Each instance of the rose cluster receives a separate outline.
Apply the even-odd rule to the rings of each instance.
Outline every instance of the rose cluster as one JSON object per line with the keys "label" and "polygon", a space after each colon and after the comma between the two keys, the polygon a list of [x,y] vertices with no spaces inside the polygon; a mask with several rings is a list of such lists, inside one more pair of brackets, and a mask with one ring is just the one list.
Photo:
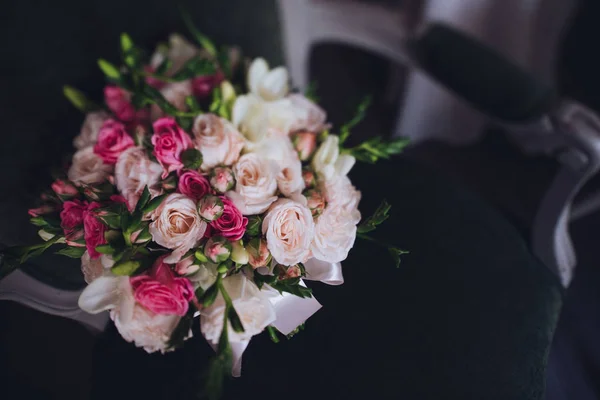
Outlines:
{"label": "rose cluster", "polygon": [[[282,67],[271,69],[263,59],[254,59],[247,72],[248,94],[237,94],[216,60],[212,73],[193,75],[194,68],[210,58],[180,37],[173,36],[169,48],[156,53],[150,61],[137,69],[129,65],[131,77],[145,77],[137,87],[129,86],[114,71],[104,91],[105,109],[88,112],[74,144],[77,150],[65,177],[54,182],[41,207],[29,211],[44,240],[66,243],[70,256],[81,257],[84,276],[89,285],[80,297],[80,307],[92,313],[108,310],[122,336],[149,351],[168,351],[191,334],[189,327],[179,328],[187,316],[199,313],[202,334],[214,345],[218,344],[223,329],[230,329],[229,341],[245,344],[269,325],[280,326],[290,312],[279,301],[282,295],[311,296],[302,279],[329,281],[324,277],[339,274],[340,263],[353,246],[361,216],[358,210],[360,195],[347,176],[356,159],[342,147],[339,136],[329,133],[325,112],[305,96],[289,92],[287,71]],[[315,300],[309,308],[319,308]]]}

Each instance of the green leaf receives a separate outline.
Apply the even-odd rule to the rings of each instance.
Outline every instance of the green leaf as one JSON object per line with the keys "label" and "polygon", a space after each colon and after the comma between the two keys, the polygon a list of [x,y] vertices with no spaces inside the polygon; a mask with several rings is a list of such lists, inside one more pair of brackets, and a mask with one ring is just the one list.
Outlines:
{"label": "green leaf", "polygon": [[37,216],[39,217],[34,217],[30,219],[30,221],[33,225],[41,227],[47,227],[45,226],[54,227],[60,227],[60,221],[57,219],[46,216]]}
{"label": "green leaf", "polygon": [[403,138],[396,138],[389,141],[385,141],[380,137],[375,137],[377,138],[370,139],[355,147],[350,149],[343,149],[342,152],[353,155],[357,160],[373,164],[380,159],[388,159],[393,155],[400,154],[409,143],[409,139]]}
{"label": "green leaf", "polygon": [[172,62],[169,58],[165,57],[163,61],[161,63],[156,69],[155,73],[157,74],[155,75],[163,75],[167,73],[172,66]]}
{"label": "green leaf", "polygon": [[110,255],[114,253],[116,251],[115,250],[112,246],[108,244],[103,244],[105,245],[100,245],[95,247],[95,249],[98,253]]}
{"label": "green leaf", "polygon": [[164,194],[156,197],[150,200],[147,204],[142,210],[143,214],[146,214],[151,212],[158,208],[162,202],[168,195],[169,194]]}
{"label": "green leaf", "polygon": [[395,264],[396,268],[399,268],[401,261],[401,255],[408,254],[409,254],[409,251],[404,250],[394,247],[390,247],[389,246],[388,251],[393,260]]}
{"label": "green leaf", "polygon": [[104,215],[102,216],[97,216],[97,218],[101,220],[104,224],[108,226],[112,229],[119,229],[121,225],[121,220],[119,215]]}
{"label": "green leaf", "polygon": [[68,246],[56,252],[56,254],[66,256],[72,258],[81,258],[87,249],[84,247],[76,247]]}
{"label": "green leaf", "polygon": [[350,121],[343,125],[340,129],[339,142],[340,146],[344,143],[349,136],[351,129],[360,123],[365,117],[367,111],[371,104],[372,100],[371,96],[366,96],[361,102],[358,106],[354,116]]}
{"label": "green leaf", "polygon": [[384,199],[373,214],[369,217],[361,222],[357,228],[357,233],[365,233],[373,231],[379,225],[389,218],[389,212],[392,206]]}
{"label": "green leaf", "polygon": [[199,169],[202,164],[203,160],[202,153],[198,150],[194,148],[190,148],[185,150],[181,154],[181,160],[184,165],[184,167],[191,170],[195,170]]}
{"label": "green leaf", "polygon": [[90,100],[80,91],[70,86],[66,85],[63,88],[63,93],[66,98],[79,110],[86,113],[100,109],[100,107]]}
{"label": "green leaf", "polygon": [[201,107],[197,100],[195,96],[191,95],[190,95],[185,98],[185,102],[187,106],[191,112],[201,112]]}
{"label": "green leaf", "polygon": [[277,329],[272,326],[267,326],[267,330],[272,341],[272,342],[277,343],[281,342],[280,341],[279,337],[277,335]]}
{"label": "green leaf", "polygon": [[133,42],[130,36],[126,33],[122,33],[120,37],[121,48],[123,53],[126,53],[133,49]]}
{"label": "green leaf", "polygon": [[19,262],[22,264],[28,260],[35,257],[39,256],[44,253],[47,249],[56,244],[59,239],[63,239],[63,236],[56,235],[51,239],[43,243],[31,246],[26,247],[16,248],[19,252],[20,256],[21,256]]}
{"label": "green leaf", "polygon": [[184,23],[197,42],[213,57],[217,57],[217,51],[216,47],[208,37],[199,32],[193,23],[189,14],[185,11],[180,4],[180,13],[182,17]]}
{"label": "green leaf", "polygon": [[281,293],[286,292],[302,298],[307,298],[312,297],[312,290],[304,286],[300,285],[300,278],[293,278],[295,279],[290,279],[272,282],[268,284]]}
{"label": "green leaf", "polygon": [[175,116],[179,114],[179,110],[165,99],[163,95],[157,90],[151,86],[145,85],[143,89],[143,93],[147,100],[157,105],[161,110],[170,115]]}
{"label": "green leaf", "polygon": [[208,307],[213,304],[216,299],[219,292],[218,284],[214,283],[211,287],[207,289],[201,302],[203,306],[204,307]]}
{"label": "green leaf", "polygon": [[104,73],[107,77],[112,79],[117,80],[119,79],[121,75],[117,67],[114,66],[114,65],[107,61],[103,59],[99,59],[98,64],[100,68]]}
{"label": "green leaf", "polygon": [[317,95],[317,92],[318,86],[317,82],[313,81],[308,86],[305,91],[304,96],[308,99],[315,103],[317,103],[319,99]]}
{"label": "green leaf", "polygon": [[194,117],[184,116],[180,116],[176,118],[177,125],[178,124],[185,132],[191,131],[193,125],[194,119]]}
{"label": "green leaf", "polygon": [[139,267],[140,269],[141,263],[138,261],[129,260],[122,262],[118,263],[111,268],[111,270],[115,275],[120,276],[130,276],[134,274]]}
{"label": "green leaf", "polygon": [[188,312],[182,317],[172,333],[167,344],[169,349],[175,349],[183,347],[184,341],[188,336],[190,332],[193,321],[194,313],[197,311],[192,302],[189,304]]}
{"label": "green leaf", "polygon": [[136,205],[136,211],[141,211],[147,204],[150,198],[150,192],[148,186],[146,185],[143,190],[141,195]]}
{"label": "green leaf", "polygon": [[240,333],[245,331],[242,323],[240,318],[232,304],[230,308],[227,316],[229,320],[234,331]]}
{"label": "green leaf", "polygon": [[177,81],[182,81],[198,76],[212,75],[216,73],[216,68],[213,62],[204,58],[200,56],[196,56],[188,61],[174,74],[170,78],[170,80]]}

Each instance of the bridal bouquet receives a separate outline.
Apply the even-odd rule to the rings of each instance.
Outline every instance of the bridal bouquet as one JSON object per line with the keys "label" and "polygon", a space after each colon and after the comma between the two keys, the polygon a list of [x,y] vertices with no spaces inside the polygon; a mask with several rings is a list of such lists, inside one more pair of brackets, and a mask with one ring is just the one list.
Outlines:
{"label": "bridal bouquet", "polygon": [[[2,259],[2,275],[53,246],[62,255],[81,259],[81,269],[88,285],[79,298],[80,307],[91,314],[107,311],[124,339],[150,352],[174,350],[192,335],[191,326],[198,315],[201,333],[215,350],[208,383],[217,388],[226,374],[240,375],[242,354],[253,336],[267,330],[275,341],[279,335],[292,335],[320,306],[304,282],[314,280],[336,285],[343,283],[342,266],[358,235],[364,235],[386,219],[390,208],[385,202],[372,216],[362,222],[358,207],[361,195],[347,176],[356,160],[373,162],[399,152],[405,146],[404,140],[385,141],[377,137],[355,147],[344,146],[351,128],[361,120],[367,104],[362,104],[355,118],[334,134],[327,122],[325,112],[305,95],[290,92],[285,67],[270,69],[266,61],[258,57],[247,66],[246,81],[236,87],[235,73],[244,69],[237,51],[218,51],[212,43],[192,27],[199,49],[175,34],[148,59],[126,34],[121,35],[122,63],[118,66],[101,59],[98,64],[107,77],[103,105],[96,105],[73,87],[64,87],[67,98],[86,114],[80,135],[74,139],[75,152],[67,172],[52,183],[50,192],[42,194],[40,207],[28,211],[44,243],[7,250]],[[398,262],[401,249],[389,248]]]}

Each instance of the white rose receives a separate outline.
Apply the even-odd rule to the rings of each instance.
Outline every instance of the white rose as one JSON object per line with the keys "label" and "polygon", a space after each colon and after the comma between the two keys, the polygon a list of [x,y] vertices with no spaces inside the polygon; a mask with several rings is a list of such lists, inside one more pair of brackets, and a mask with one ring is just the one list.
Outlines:
{"label": "white rose", "polygon": [[291,103],[288,99],[282,99],[271,102],[267,102],[253,94],[250,94],[237,97],[233,106],[232,113],[232,122],[244,136],[248,140],[247,147],[251,149],[255,145],[260,143],[271,137],[280,135],[287,136],[290,132],[297,119],[296,114]]}
{"label": "white rose", "polygon": [[121,307],[114,308],[110,313],[111,318],[114,322],[117,329],[123,338],[128,342],[132,342],[138,347],[142,348],[149,353],[159,351],[162,353],[172,350],[168,348],[168,343],[173,331],[179,322],[181,317],[174,315],[168,315],[156,314],[148,310],[139,304],[132,297],[126,301],[133,303],[126,306],[134,308],[130,316],[125,316]]}
{"label": "white rose", "polygon": [[221,165],[229,166],[237,161],[245,143],[243,136],[240,134],[230,122],[213,114],[200,114],[194,121],[192,132],[194,136],[194,141],[195,147],[203,154],[203,160],[202,169],[208,170],[216,166]]}
{"label": "white rose", "polygon": [[348,173],[355,163],[355,159],[353,156],[346,154],[340,155],[339,146],[339,137],[336,135],[328,135],[326,139],[321,144],[315,153],[312,160],[311,164],[314,170],[318,173],[320,178],[326,179],[330,179],[335,176],[344,176]]}
{"label": "white rose", "polygon": [[328,205],[341,208],[348,213],[356,225],[360,220],[360,214],[358,211],[358,207],[361,197],[361,192],[356,189],[352,184],[350,180],[347,176],[338,176],[333,179],[322,181],[320,186],[323,194]]}
{"label": "white rose", "polygon": [[[185,111],[187,108],[186,97],[192,94],[192,87],[191,80],[185,80],[185,81],[169,83],[160,89],[160,92],[167,101],[180,111]],[[153,104],[151,107],[151,119],[155,120],[160,118],[166,116],[165,112],[157,105]]]}
{"label": "white rose", "polygon": [[272,70],[270,70],[266,61],[261,58],[257,58],[252,63],[248,71],[247,82],[251,92],[256,95],[267,101],[272,101],[283,98],[289,92],[288,81],[289,79],[287,70],[283,67],[278,67]]}
{"label": "white rose", "polygon": [[294,265],[300,262],[304,262],[309,257],[311,244],[313,240],[315,228],[311,211],[307,206],[295,201],[288,199],[279,199],[268,211],[263,221],[262,228],[263,235],[265,235],[267,242],[267,246],[273,257],[279,264],[286,265]]}
{"label": "white rose", "polygon": [[348,212],[341,207],[336,207],[329,204],[316,221],[314,239],[311,248],[313,258],[332,263],[340,262],[346,259],[349,251],[353,246],[356,236],[356,219]]}
{"label": "white rose", "polygon": [[303,130],[309,130],[307,131],[318,133],[327,128],[326,119],[326,114],[324,110],[301,94],[292,94],[287,97],[291,103],[296,115],[296,119],[291,128],[292,131]]}
{"label": "white rose", "polygon": [[162,167],[157,163],[150,161],[143,148],[139,147],[132,147],[119,155],[115,167],[115,182],[119,191],[124,197],[130,207],[134,207],[137,203],[146,185],[148,187],[152,196],[160,195],[160,189],[158,186],[162,172]]}
{"label": "white rose", "polygon": [[[228,277],[223,280],[223,286],[232,300],[233,306],[239,316],[244,328],[244,332],[235,332],[229,325],[228,332],[228,338],[231,343],[247,342],[255,335],[260,333],[276,319],[275,311],[268,298],[255,284],[242,274],[239,273]],[[214,345],[218,343],[220,335],[222,330],[225,311],[225,301],[220,293],[214,303],[209,307],[201,310],[201,319],[200,324],[202,333],[208,342]]]}
{"label": "white rose", "polygon": [[174,193],[165,198],[161,204],[152,214],[149,228],[153,241],[160,245],[173,250],[171,254],[164,259],[164,263],[177,263],[187,251],[196,245],[203,236],[206,230],[207,226],[206,222],[198,215],[195,202],[191,199],[182,194]]}
{"label": "white rose", "polygon": [[91,259],[88,252],[86,250],[81,259],[81,269],[84,276],[85,282],[89,284],[99,277],[103,275],[113,266],[114,262],[110,256],[102,254],[99,258],[95,259]]}
{"label": "white rose", "polygon": [[256,154],[250,153],[242,156],[233,167],[236,183],[235,190],[227,192],[227,196],[231,199],[243,215],[252,215],[259,214],[267,210],[272,203],[277,200],[276,192],[277,188],[277,180],[276,180],[278,169],[275,163],[269,160],[262,159]]}
{"label": "white rose", "polygon": [[263,159],[268,159],[276,163],[278,167],[277,181],[278,187],[283,195],[289,197],[295,193],[303,190],[305,186],[302,174],[302,164],[288,136],[278,136],[265,141],[255,148],[252,152],[256,154]]}
{"label": "white rose", "polygon": [[76,152],[73,157],[71,166],[68,172],[68,179],[76,183],[90,184],[103,182],[112,172],[112,166],[108,164],[104,164],[101,158],[94,153],[93,146],[89,146]]}
{"label": "white rose", "polygon": [[97,141],[98,133],[102,125],[106,120],[110,118],[107,112],[101,111],[93,112],[87,114],[83,123],[80,134],[74,139],[73,143],[75,148],[79,150],[89,146],[93,146]]}

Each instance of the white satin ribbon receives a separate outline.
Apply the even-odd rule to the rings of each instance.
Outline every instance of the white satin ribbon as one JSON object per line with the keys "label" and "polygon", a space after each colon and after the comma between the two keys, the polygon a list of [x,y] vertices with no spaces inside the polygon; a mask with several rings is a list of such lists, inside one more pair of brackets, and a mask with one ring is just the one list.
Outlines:
{"label": "white satin ribbon", "polygon": [[[284,335],[288,335],[301,325],[323,306],[313,297],[307,298],[303,298],[287,293],[281,294],[272,288],[265,285],[262,290],[268,297],[275,310],[276,317],[275,321],[270,324]],[[300,283],[305,286],[303,282]]]}
{"label": "white satin ribbon", "polygon": [[331,285],[340,285],[344,283],[344,280],[341,267],[341,263],[332,263],[323,261],[313,258],[307,260],[304,264],[306,271],[306,275],[305,279],[309,280],[318,281]]}

